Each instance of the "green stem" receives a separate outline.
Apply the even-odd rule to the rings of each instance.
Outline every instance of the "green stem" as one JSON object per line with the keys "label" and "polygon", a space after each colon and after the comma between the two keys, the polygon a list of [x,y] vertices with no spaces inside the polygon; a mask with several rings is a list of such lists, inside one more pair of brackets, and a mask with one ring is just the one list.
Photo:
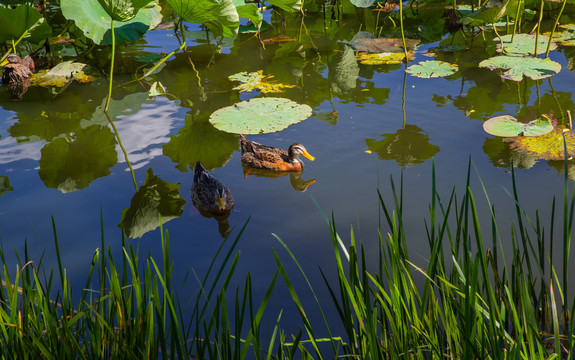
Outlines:
{"label": "green stem", "polygon": [[400,16],[400,27],[402,39],[403,49],[404,49],[405,63],[409,62],[408,61],[408,57],[407,48],[405,40],[404,32],[403,19],[403,14],[402,7],[403,9],[402,1],[400,0],[399,4]]}
{"label": "green stem", "polygon": [[114,23],[114,19],[112,19],[111,21],[111,25],[112,47],[112,53],[111,60],[110,73],[109,86],[108,95],[104,111],[107,113],[107,112],[111,98],[112,91],[113,77],[114,68],[115,54],[115,40]]}
{"label": "green stem", "polygon": [[550,46],[553,38],[554,32],[558,24],[560,18],[562,14],[565,7],[567,1],[565,0],[563,0],[561,9],[556,19],[550,35],[545,54],[545,58],[548,58],[548,55],[550,50]]}
{"label": "green stem", "polygon": [[537,25],[537,28],[535,42],[535,46],[534,57],[537,57],[538,38],[539,36],[540,28],[543,15],[543,12],[544,0],[541,0],[541,4],[540,8],[539,17]]}
{"label": "green stem", "polygon": [[513,42],[515,33],[516,33],[518,24],[520,20],[521,12],[520,13],[521,5],[521,0],[520,0],[517,5],[517,9],[515,18],[513,31],[512,35],[511,42]]}
{"label": "green stem", "polygon": [[132,176],[132,178],[134,185],[136,191],[138,191],[138,187],[133,168],[128,158],[128,154],[123,145],[117,129],[107,111],[105,111],[105,114],[113,130],[118,141],[118,143],[124,155],[124,157],[129,168]]}

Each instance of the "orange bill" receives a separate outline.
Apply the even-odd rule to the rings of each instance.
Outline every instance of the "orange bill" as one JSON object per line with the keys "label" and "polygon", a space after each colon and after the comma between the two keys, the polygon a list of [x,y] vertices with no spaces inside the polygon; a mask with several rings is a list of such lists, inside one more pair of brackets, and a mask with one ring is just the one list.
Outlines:
{"label": "orange bill", "polygon": [[218,209],[221,210],[225,210],[225,198],[223,197],[218,197]]}
{"label": "orange bill", "polygon": [[302,156],[303,156],[311,161],[314,161],[315,158],[305,150],[304,149]]}

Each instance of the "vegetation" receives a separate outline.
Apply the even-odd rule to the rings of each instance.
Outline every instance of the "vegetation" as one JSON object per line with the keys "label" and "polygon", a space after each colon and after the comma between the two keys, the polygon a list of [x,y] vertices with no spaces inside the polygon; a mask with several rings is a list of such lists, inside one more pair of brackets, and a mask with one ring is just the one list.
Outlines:
{"label": "vegetation", "polygon": [[[123,257],[117,263],[109,249],[95,252],[84,290],[77,294],[70,286],[58,252],[58,271],[45,273],[41,261],[34,263],[26,252],[14,272],[5,265],[0,299],[0,357],[5,358],[226,358],[319,358],[346,357],[366,359],[506,359],[527,358],[532,359],[573,358],[575,302],[568,291],[568,273],[575,196],[570,195],[566,175],[560,230],[556,229],[556,204],[553,198],[548,228],[544,227],[539,213],[531,220],[520,204],[514,175],[510,200],[516,203],[516,222],[504,230],[496,221],[495,207],[490,204],[491,218],[486,227],[479,219],[475,196],[469,185],[469,169],[465,193],[460,199],[454,191],[443,201],[432,182],[429,217],[426,221],[430,255],[425,268],[410,260],[406,248],[407,239],[403,222],[403,189],[390,180],[393,207],[379,195],[388,233],[381,231],[378,263],[368,265],[363,247],[351,233],[351,244],[345,248],[332,221],[330,227],[338,275],[336,284],[326,282],[345,333],[334,333],[324,315],[328,339],[315,336],[321,324],[311,324],[306,314],[317,309],[304,309],[292,284],[297,274],[287,274],[279,254],[273,251],[277,269],[260,303],[253,297],[250,274],[246,275],[243,287],[236,290],[228,288],[240,258],[235,249],[245,227],[221,246],[204,277],[198,280],[196,295],[189,308],[178,296],[178,289],[172,282],[169,236],[162,231],[162,258],[160,263],[149,256],[142,260],[137,250],[124,243]],[[281,314],[264,314],[272,291],[277,285],[281,275],[300,314],[303,330],[296,334],[285,334],[281,327]],[[562,240],[563,260],[558,270],[551,263],[552,246],[558,239]],[[502,254],[502,241],[513,242],[513,254]],[[262,323],[276,323],[269,332],[262,331]],[[285,250],[301,270],[289,248],[278,238]],[[58,251],[58,239],[54,223],[55,246]],[[0,258],[4,265],[6,253],[0,251]],[[102,235],[102,250],[107,248]]]}

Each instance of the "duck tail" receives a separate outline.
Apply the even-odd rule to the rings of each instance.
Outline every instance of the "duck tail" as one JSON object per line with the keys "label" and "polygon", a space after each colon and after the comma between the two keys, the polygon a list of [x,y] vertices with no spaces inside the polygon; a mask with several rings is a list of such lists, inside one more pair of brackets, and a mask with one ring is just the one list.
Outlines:
{"label": "duck tail", "polygon": [[194,182],[197,182],[203,174],[207,175],[207,171],[206,170],[202,165],[200,161],[197,161],[194,167]]}

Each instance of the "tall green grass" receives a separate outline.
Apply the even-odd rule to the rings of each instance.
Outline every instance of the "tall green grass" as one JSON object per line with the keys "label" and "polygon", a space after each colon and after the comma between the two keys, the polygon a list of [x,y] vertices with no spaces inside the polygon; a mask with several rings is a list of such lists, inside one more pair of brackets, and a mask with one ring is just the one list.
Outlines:
{"label": "tall green grass", "polygon": [[[250,274],[245,276],[242,286],[231,288],[232,278],[236,276],[239,253],[235,250],[246,225],[223,243],[203,277],[195,274],[196,296],[183,302],[172,280],[173,268],[170,258],[169,235],[162,230],[162,257],[159,263],[150,256],[141,257],[137,250],[124,243],[122,257],[116,262],[102,235],[101,250],[95,252],[85,286],[74,295],[60,257],[56,227],[53,223],[58,268],[45,274],[41,261],[31,262],[26,248],[15,269],[8,269],[5,252],[0,251],[0,257],[4,270],[0,292],[0,358],[97,359],[125,358],[232,359],[352,358],[361,359],[572,359],[575,342],[573,314],[575,303],[567,285],[575,198],[566,174],[561,206],[550,198],[552,211],[543,216],[537,211],[532,219],[521,205],[514,171],[508,199],[515,204],[515,222],[498,224],[494,205],[482,183],[478,195],[470,188],[471,168],[470,162],[464,194],[459,195],[453,190],[444,199],[437,190],[434,169],[430,186],[429,216],[424,222],[430,254],[424,266],[410,259],[407,245],[409,241],[403,215],[406,211],[402,177],[398,186],[390,179],[389,201],[378,192],[382,214],[377,263],[368,263],[364,246],[356,240],[352,228],[349,246],[345,246],[337,232],[333,218],[329,221],[338,281],[328,282],[328,274],[322,273],[326,288],[314,288],[294,255],[281,239],[277,239],[300,272],[287,274],[281,254],[272,251],[278,267],[261,299],[255,301]],[[269,298],[282,280],[300,316],[302,329],[296,334],[286,334],[281,326],[281,314],[266,313]],[[305,307],[293,284],[296,277],[307,284],[317,303],[317,308]],[[317,295],[321,290],[329,293],[337,312],[338,325],[334,327],[334,317],[327,314]],[[562,247],[561,272],[557,272],[551,258],[554,246]],[[480,216],[477,196],[487,199],[489,217]],[[323,318],[321,323],[311,323],[311,311]],[[503,243],[511,243],[511,253],[504,254]]]}

